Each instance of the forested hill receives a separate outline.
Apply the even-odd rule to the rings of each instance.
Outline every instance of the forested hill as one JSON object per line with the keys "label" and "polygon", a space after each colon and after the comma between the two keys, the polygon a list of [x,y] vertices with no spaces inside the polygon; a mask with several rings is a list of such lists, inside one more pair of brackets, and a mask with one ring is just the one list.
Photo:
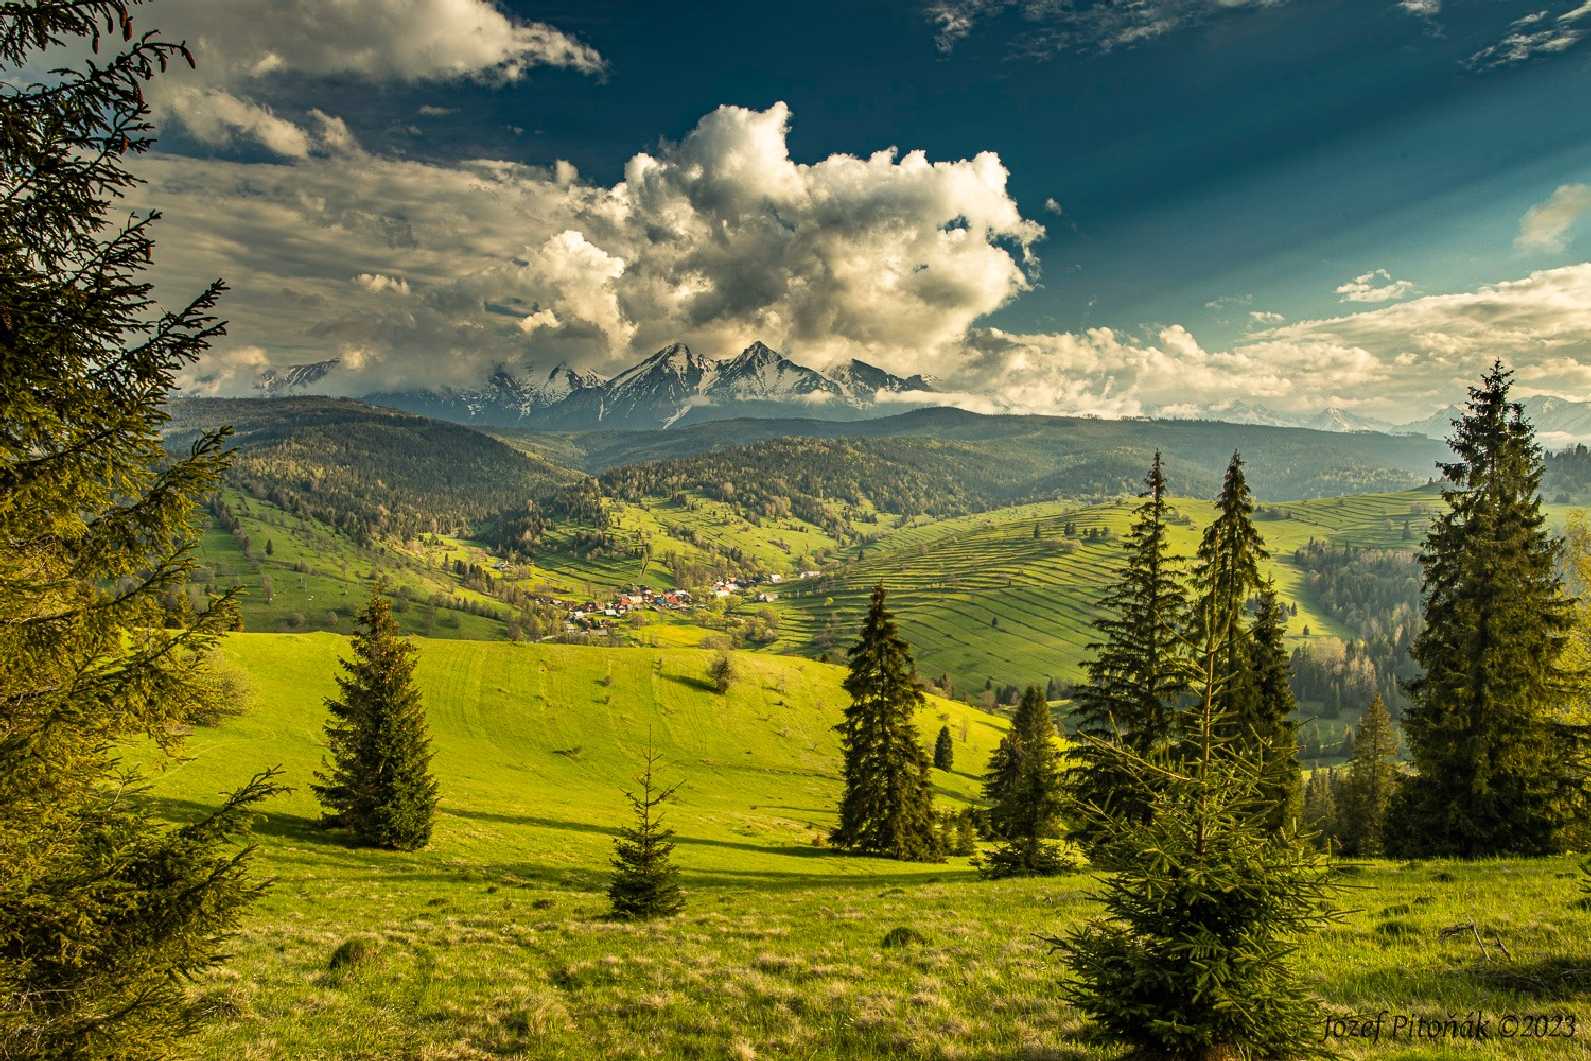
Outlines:
{"label": "forested hill", "polygon": [[1155,449],[1163,449],[1173,489],[1186,496],[1213,496],[1233,449],[1243,452],[1255,492],[1265,498],[1303,498],[1401,488],[1425,483],[1443,446],[1428,439],[1189,421],[1114,421],[1053,417],[984,416],[950,409],[924,410],[871,421],[745,420],[717,422],[683,430],[570,434],[484,433],[475,429],[348,400],[309,398],[183,399],[172,402],[167,444],[180,449],[200,430],[230,423],[238,452],[228,477],[234,486],[299,514],[317,518],[360,539],[482,528],[490,523],[553,519],[602,526],[601,497],[627,501],[689,493],[727,502],[751,518],[792,515],[843,537],[844,511],[872,510],[905,516],[947,516],[1056,497],[1101,498],[1135,492]]}
{"label": "forested hill", "polygon": [[[781,438],[850,441],[863,453],[894,458],[916,450],[875,445],[884,440],[953,443],[963,448],[943,451],[954,467],[959,455],[976,456],[965,490],[997,489],[1001,500],[1056,494],[1106,494],[1135,487],[1156,448],[1164,452],[1179,493],[1213,497],[1223,468],[1235,449],[1243,453],[1255,492],[1266,498],[1303,498],[1402,488],[1426,483],[1435,473],[1435,462],[1447,454],[1444,443],[1427,438],[1370,433],[1344,433],[1204,421],[1146,420],[1115,421],[1065,417],[985,415],[940,407],[860,422],[740,419],[656,432],[597,432],[560,436],[502,432],[502,437],[524,447],[558,455],[594,473],[647,461],[673,461]],[[996,488],[979,480],[992,476],[1000,485]]]}
{"label": "forested hill", "polygon": [[180,399],[171,403],[166,442],[169,449],[185,448],[200,431],[231,424],[236,452],[227,477],[232,484],[292,512],[320,520],[362,541],[386,534],[405,539],[419,534],[467,528],[506,508],[577,485],[587,477],[465,427],[341,399],[277,398],[273,399]]}

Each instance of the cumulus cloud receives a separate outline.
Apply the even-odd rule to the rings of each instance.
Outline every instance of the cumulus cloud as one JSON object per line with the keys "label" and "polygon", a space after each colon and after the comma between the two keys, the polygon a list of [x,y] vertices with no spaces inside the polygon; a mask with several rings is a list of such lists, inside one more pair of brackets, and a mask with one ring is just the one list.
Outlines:
{"label": "cumulus cloud", "polygon": [[365,290],[375,292],[388,292],[405,297],[411,293],[408,281],[378,273],[361,273],[354,276],[354,282]]}
{"label": "cumulus cloud", "polygon": [[1410,14],[1423,17],[1433,17],[1441,12],[1441,0],[1397,0],[1397,6],[1402,10]]}
{"label": "cumulus cloud", "polygon": [[1515,244],[1518,250],[1560,252],[1566,248],[1570,232],[1580,218],[1591,212],[1591,186],[1583,183],[1569,183],[1561,186],[1546,200],[1531,207],[1522,218]]}
{"label": "cumulus cloud", "polygon": [[1555,16],[1550,9],[1538,10],[1515,20],[1501,40],[1476,52],[1465,61],[1471,70],[1483,71],[1566,52],[1584,40],[1591,23],[1591,0],[1570,0],[1569,5]]}
{"label": "cumulus cloud", "polygon": [[1262,324],[1279,323],[1286,319],[1284,315],[1273,311],[1268,311],[1261,310],[1257,311],[1250,311],[1249,314],[1251,321]]}
{"label": "cumulus cloud", "polygon": [[[762,111],[726,106],[704,117],[684,139],[632,157],[614,185],[589,184],[567,163],[544,169],[488,160],[448,165],[320,153],[290,163],[260,164],[155,157],[144,162],[143,205],[166,208],[158,290],[176,295],[217,274],[235,287],[226,307],[239,341],[265,346],[276,364],[319,359],[341,344],[380,352],[380,384],[472,383],[500,362],[561,360],[610,371],[679,338],[710,354],[731,354],[758,337],[816,364],[858,356],[895,370],[914,372],[949,367],[972,324],[1029,288],[1042,226],[1022,216],[1007,190],[1007,171],[990,151],[957,161],[932,161],[921,151],[882,150],[801,163],[787,153],[789,110],[780,103]],[[368,380],[347,378],[350,393],[370,389]]]}
{"label": "cumulus cloud", "polygon": [[1340,295],[1343,302],[1376,303],[1393,301],[1403,298],[1415,291],[1415,284],[1409,281],[1395,280],[1386,269],[1377,269],[1358,276],[1336,288],[1335,292]]}
{"label": "cumulus cloud", "polygon": [[1187,329],[1174,325],[1143,336],[1103,327],[1079,333],[1019,334],[986,327],[972,329],[963,366],[947,380],[947,401],[978,411],[1042,412],[1103,415],[1199,415],[1223,408],[1234,394],[1284,412],[1309,413],[1333,405],[1392,423],[1410,422],[1463,397],[1465,390],[1497,356],[1517,369],[1523,392],[1583,395],[1591,383],[1591,285],[1591,263],[1536,273],[1469,292],[1432,296],[1334,318],[1281,324],[1252,333],[1226,351],[1206,350]]}
{"label": "cumulus cloud", "polygon": [[158,119],[179,121],[197,140],[220,147],[245,138],[284,158],[302,158],[309,149],[309,135],[267,105],[273,89],[283,78],[340,76],[372,82],[456,80],[515,81],[537,66],[563,67],[598,76],[607,64],[596,50],[551,26],[509,16],[489,0],[225,0],[155,0],[139,17],[173,40],[187,39],[200,61],[196,72],[183,68],[151,84],[148,97]]}
{"label": "cumulus cloud", "polygon": [[1018,48],[1035,56],[1063,52],[1107,52],[1157,39],[1217,16],[1281,6],[1287,0],[1133,0],[1123,3],[1074,4],[1068,0],[932,0],[924,6],[925,15],[935,28],[935,43],[942,53],[950,53],[957,43],[969,36],[977,23],[1002,11],[1017,7],[1033,29],[1022,37]]}

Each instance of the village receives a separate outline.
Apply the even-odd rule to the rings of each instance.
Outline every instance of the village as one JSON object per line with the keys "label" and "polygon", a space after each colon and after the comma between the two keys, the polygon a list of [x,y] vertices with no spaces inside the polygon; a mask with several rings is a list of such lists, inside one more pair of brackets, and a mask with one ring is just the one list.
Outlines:
{"label": "village", "polygon": [[[689,590],[678,588],[656,591],[649,587],[632,587],[629,591],[617,593],[604,601],[589,599],[583,602],[573,602],[555,598],[541,598],[538,602],[566,611],[565,633],[600,632],[615,629],[620,621],[637,612],[652,611],[660,613],[689,613],[698,607],[698,599]],[[757,603],[773,603],[778,597],[769,587],[785,584],[784,576],[775,573],[716,580],[702,596],[717,600],[744,597]],[[798,572],[797,579],[817,578],[822,572],[812,570]]]}

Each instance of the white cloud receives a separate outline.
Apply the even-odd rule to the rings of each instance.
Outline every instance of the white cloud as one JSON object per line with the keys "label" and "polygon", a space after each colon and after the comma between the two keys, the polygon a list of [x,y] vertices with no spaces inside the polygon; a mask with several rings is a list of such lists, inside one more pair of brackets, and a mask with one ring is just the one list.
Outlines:
{"label": "white cloud", "polygon": [[1397,6],[1405,12],[1418,16],[1431,17],[1441,13],[1441,0],[1397,0]]}
{"label": "white cloud", "polygon": [[994,328],[975,328],[968,337],[966,361],[947,381],[951,402],[976,410],[1116,415],[1195,415],[1224,407],[1233,395],[1286,412],[1307,413],[1331,404],[1391,423],[1411,422],[1463,397],[1465,390],[1498,356],[1517,370],[1522,392],[1584,395],[1591,381],[1591,263],[1540,272],[1474,291],[1427,297],[1335,318],[1284,324],[1253,333],[1226,351],[1207,351],[1184,327],[1172,326],[1145,337],[1103,327],[1079,333],[1021,335]]}
{"label": "white cloud", "polygon": [[280,79],[292,77],[352,77],[375,83],[470,79],[511,83],[536,66],[564,67],[598,76],[606,70],[604,59],[592,48],[546,24],[513,18],[488,0],[156,0],[139,21],[159,28],[167,39],[189,41],[199,63],[197,70],[180,67],[152,83],[147,94],[158,120],[178,120],[199,140],[217,146],[248,138],[282,157],[302,158],[309,148],[309,133],[272,111],[267,102]]}
{"label": "white cloud", "polygon": [[1538,10],[1515,20],[1501,40],[1472,54],[1465,64],[1472,69],[1482,71],[1568,51],[1584,39],[1591,20],[1591,2],[1583,2],[1554,15],[1549,9]]}
{"label": "white cloud", "polygon": [[402,296],[407,296],[411,293],[409,284],[406,280],[377,273],[359,273],[353,279],[357,285],[369,291],[378,293],[387,292]]}
{"label": "white cloud", "polygon": [[1250,311],[1249,316],[1252,321],[1260,324],[1280,323],[1286,320],[1284,315],[1277,312],[1260,310],[1262,311]]}
{"label": "white cloud", "polygon": [[1043,204],[1045,211],[1060,216],[1064,215],[1064,211],[1061,203],[1053,197],[1047,197]]}
{"label": "white cloud", "polygon": [[1570,231],[1581,217],[1591,212],[1591,186],[1583,183],[1569,183],[1561,186],[1546,200],[1531,207],[1522,218],[1515,244],[1519,250],[1561,252],[1566,248]]}
{"label": "white cloud", "polygon": [[178,115],[189,132],[200,141],[221,147],[240,139],[251,140],[280,156],[302,159],[308,156],[311,145],[309,134],[297,125],[274,114],[268,106],[254,103],[221,90],[185,86],[162,91],[159,97],[159,109],[167,113]]}
{"label": "white cloud", "polygon": [[1131,0],[1119,3],[1074,4],[1066,0],[929,0],[923,11],[935,30],[935,42],[941,52],[948,53],[983,20],[1008,8],[1019,8],[1035,30],[1022,36],[1019,49],[1033,55],[1047,55],[1065,51],[1106,52],[1147,42],[1200,23],[1212,17],[1281,6],[1287,0]]}
{"label": "white cloud", "polygon": [[[344,343],[379,352],[381,383],[474,383],[495,363],[531,358],[612,370],[679,338],[715,355],[733,352],[759,337],[815,364],[855,356],[910,373],[955,365],[958,345],[972,324],[1030,287],[1031,247],[1045,230],[1022,216],[1006,189],[1007,170],[993,152],[940,163],[892,149],[798,164],[787,152],[788,108],[779,103],[763,112],[727,106],[707,115],[681,142],[632,157],[616,185],[590,185],[568,164],[543,169],[490,160],[446,165],[314,152],[300,161],[270,165],[155,157],[140,163],[151,180],[138,205],[164,208],[159,282],[173,297],[218,274],[235,287],[225,307],[238,341],[266,347],[277,364],[318,359]],[[401,281],[411,297],[390,298]]]}
{"label": "white cloud", "polygon": [[1377,269],[1360,275],[1336,288],[1335,292],[1340,295],[1343,302],[1376,303],[1393,301],[1403,298],[1415,291],[1415,284],[1409,281],[1395,280],[1386,269]]}

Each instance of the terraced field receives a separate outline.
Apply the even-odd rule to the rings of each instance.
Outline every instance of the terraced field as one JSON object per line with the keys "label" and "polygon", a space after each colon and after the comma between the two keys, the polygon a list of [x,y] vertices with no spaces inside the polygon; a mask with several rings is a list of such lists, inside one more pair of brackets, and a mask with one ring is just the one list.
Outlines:
{"label": "terraced field", "polygon": [[[925,674],[949,674],[960,689],[1080,676],[1100,598],[1120,567],[1121,535],[1129,528],[1134,499],[1084,507],[1055,501],[897,529],[825,577],[791,586],[781,595],[782,649],[818,653],[829,647],[825,633],[844,635],[857,625],[872,585],[884,584]],[[1288,634],[1293,641],[1343,633],[1302,591],[1302,576],[1291,555],[1312,539],[1387,547],[1416,546],[1440,500],[1433,492],[1421,490],[1266,504],[1257,523],[1273,556],[1267,567],[1284,599],[1299,608]],[[1189,522],[1173,529],[1173,544],[1185,557],[1192,554],[1213,506],[1207,501],[1177,499],[1176,510]],[[1061,531],[1066,522],[1075,523],[1077,538],[1067,539]],[[1102,530],[1110,537],[1089,539],[1086,533]]]}

